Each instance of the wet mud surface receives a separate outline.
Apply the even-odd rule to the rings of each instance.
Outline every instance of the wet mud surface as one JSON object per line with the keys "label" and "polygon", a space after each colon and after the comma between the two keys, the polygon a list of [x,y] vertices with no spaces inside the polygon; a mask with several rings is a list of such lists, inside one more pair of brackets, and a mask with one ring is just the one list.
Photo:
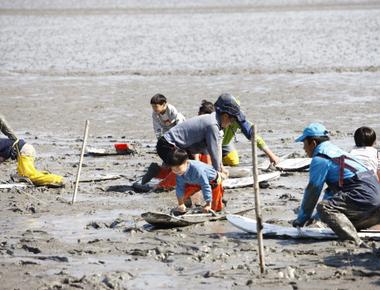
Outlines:
{"label": "wet mud surface", "polygon": [[[152,128],[149,101],[153,93],[162,92],[187,118],[196,115],[201,99],[215,100],[221,92],[230,92],[239,96],[248,119],[256,123],[259,131],[273,151],[280,155],[295,153],[303,157],[302,145],[293,142],[305,125],[313,121],[322,121],[331,132],[332,141],[348,151],[353,145],[353,132],[358,126],[367,125],[380,132],[380,74],[377,70],[379,59],[379,8],[371,1],[371,6],[307,9],[261,13],[259,19],[254,12],[233,13],[205,8],[206,12],[191,14],[202,28],[182,23],[187,12],[160,19],[160,25],[174,23],[180,34],[166,35],[167,30],[155,30],[156,38],[167,35],[168,41],[159,42],[146,38],[139,44],[139,34],[147,31],[159,21],[153,12],[139,14],[129,13],[127,20],[103,10],[101,17],[84,15],[85,11],[69,16],[78,22],[78,32],[71,21],[65,26],[65,16],[53,17],[34,12],[29,18],[28,12],[19,7],[26,15],[9,16],[9,12],[0,11],[1,39],[0,89],[1,111],[12,125],[18,135],[34,145],[38,155],[36,167],[66,176],[67,184],[64,189],[36,188],[0,190],[0,289],[310,289],[378,289],[380,285],[380,242],[373,242],[374,250],[360,249],[351,244],[334,241],[300,241],[280,239],[264,239],[266,273],[261,276],[258,265],[258,249],[255,237],[233,227],[226,221],[209,222],[177,229],[154,229],[143,221],[139,214],[148,211],[168,212],[176,203],[174,191],[155,193],[135,193],[130,184],[142,175],[150,162],[159,160],[154,151],[155,139]],[[261,192],[263,219],[268,222],[286,225],[295,217],[308,176],[307,172],[284,173]],[[83,179],[115,173],[122,177],[115,180],[81,183],[76,204],[70,204],[86,118],[90,120],[89,145],[96,147],[108,146],[116,142],[132,142],[139,152],[134,156],[85,157],[82,172]],[[244,30],[259,29],[257,23],[272,23],[276,19],[274,26],[289,29],[291,37],[277,41],[248,40],[256,34]],[[226,190],[227,210],[232,211],[252,206],[254,202],[253,190],[248,188]],[[243,165],[251,165],[251,149],[249,141],[239,134],[236,143]],[[97,49],[85,48],[71,34],[97,31],[94,26],[99,27],[100,44],[90,37],[89,43]],[[0,164],[0,180],[7,183],[16,169],[14,161]],[[298,45],[309,38],[322,40],[314,49],[299,49]],[[118,31],[126,31],[125,39],[120,42],[107,34],[113,26]],[[231,29],[226,31],[216,29],[208,12]],[[186,48],[176,47],[177,40],[182,42],[189,37]],[[313,19],[314,26],[303,25],[302,19]],[[214,43],[223,38],[224,51]],[[335,53],[323,44],[335,43]],[[285,49],[293,49],[302,55],[296,56]],[[309,29],[320,35],[309,34],[301,29]],[[281,34],[281,29],[275,29],[273,37]],[[49,41],[61,48],[53,50]],[[240,45],[229,48],[232,40]],[[154,50],[156,42],[164,46]],[[30,32],[23,37],[26,25]],[[254,211],[245,215],[253,218]],[[203,28],[210,23],[210,31]],[[337,59],[342,51],[345,57]],[[95,54],[85,54],[86,49]]]}

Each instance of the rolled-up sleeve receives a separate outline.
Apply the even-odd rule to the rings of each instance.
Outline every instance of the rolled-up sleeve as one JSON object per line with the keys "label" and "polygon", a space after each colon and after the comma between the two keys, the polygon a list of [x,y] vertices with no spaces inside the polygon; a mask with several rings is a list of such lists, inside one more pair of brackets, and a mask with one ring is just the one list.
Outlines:
{"label": "rolled-up sleeve", "polygon": [[314,157],[312,161],[310,167],[310,173],[309,182],[304,192],[304,193],[300,209],[298,214],[297,219],[302,223],[306,222],[311,216],[316,205],[318,201],[326,179],[326,177],[331,163],[332,162],[326,159],[318,157]]}

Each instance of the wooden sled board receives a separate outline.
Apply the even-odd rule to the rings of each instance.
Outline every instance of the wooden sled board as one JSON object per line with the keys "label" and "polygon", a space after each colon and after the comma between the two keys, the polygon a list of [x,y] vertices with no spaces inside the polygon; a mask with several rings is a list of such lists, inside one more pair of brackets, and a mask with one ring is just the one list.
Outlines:
{"label": "wooden sled board", "polygon": [[177,216],[173,216],[168,214],[153,212],[146,212],[141,215],[142,218],[148,223],[158,228],[165,228],[182,227],[191,225],[205,222],[205,216],[201,217],[192,217],[189,215]]}
{"label": "wooden sled board", "polygon": [[114,145],[122,145],[124,144],[117,143],[116,144],[100,148],[96,147],[88,146],[86,146],[86,154],[92,156],[103,156],[122,155],[127,155],[135,153],[135,150],[133,146],[128,144],[129,148],[124,150],[117,150]]}
{"label": "wooden sled board", "polygon": [[[243,187],[252,186],[253,184],[253,178],[254,177],[250,176],[249,177],[235,178],[230,178],[226,180],[223,181],[223,187],[226,189],[238,188]],[[258,179],[259,179],[259,183],[264,181],[268,181],[279,178],[281,174],[277,171],[273,172],[263,174],[259,174]]]}
{"label": "wooden sled board", "polygon": [[4,184],[0,184],[0,189],[5,189],[20,188],[24,188],[28,186],[28,184],[24,183],[6,183]]}
{"label": "wooden sled board", "polygon": [[[302,171],[306,169],[310,166],[311,160],[311,158],[288,158],[287,155],[280,158],[280,162],[274,167],[278,169],[278,170],[285,171]],[[269,161],[270,160],[266,160],[257,167],[262,170],[267,170],[270,166],[271,165]]]}
{"label": "wooden sled board", "polygon": [[[167,228],[182,227],[202,223],[209,221],[225,220],[228,214],[217,214],[217,216],[213,216],[212,214],[187,214],[180,216],[174,216],[167,214],[163,213],[151,212],[147,212],[142,214],[141,213],[141,217],[148,223],[152,225],[157,228]],[[253,207],[235,212],[234,214],[243,214],[250,211],[255,209]]]}
{"label": "wooden sled board", "polygon": [[246,177],[252,175],[253,170],[252,166],[243,166],[231,167],[227,166],[225,167],[229,173],[229,178],[239,178]]}
{"label": "wooden sled board", "polygon": [[121,178],[121,176],[117,174],[105,174],[107,175],[102,175],[90,177],[87,177],[81,178],[79,182],[97,182],[109,180],[115,180]]}
{"label": "wooden sled board", "polygon": [[86,153],[87,155],[96,156],[102,156],[117,155],[117,153],[114,147],[100,148],[93,147],[87,146],[86,149]]}
{"label": "wooden sled board", "polygon": [[279,162],[276,166],[277,169],[284,171],[294,171],[303,170],[307,169],[310,165],[311,161],[311,158],[293,158],[289,159],[285,159]]}
{"label": "wooden sled board", "polygon": [[[331,229],[327,228],[309,228],[305,227],[299,229],[292,227],[281,226],[272,224],[264,223],[263,226],[263,235],[267,237],[283,237],[297,239],[316,239],[320,240],[329,239],[337,239],[337,237]],[[237,215],[227,215],[227,220],[234,226],[246,232],[256,234],[257,232],[257,225],[256,220],[244,217]],[[380,232],[363,231],[359,233],[359,237],[364,238],[369,238],[373,239],[380,240]]]}

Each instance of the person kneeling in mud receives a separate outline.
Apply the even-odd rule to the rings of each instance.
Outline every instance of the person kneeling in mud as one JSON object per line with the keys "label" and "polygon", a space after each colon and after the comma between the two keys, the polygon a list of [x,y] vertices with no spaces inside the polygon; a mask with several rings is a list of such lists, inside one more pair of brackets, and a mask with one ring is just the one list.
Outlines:
{"label": "person kneeling in mud", "polygon": [[[246,119],[243,113],[241,113],[241,120],[233,122],[231,125],[223,129],[222,152],[222,157],[223,165],[228,166],[238,166],[240,162],[238,152],[233,144],[233,140],[238,130],[240,130],[248,140],[251,140],[253,132],[252,127],[252,123]],[[264,152],[269,159],[270,163],[274,164],[274,165],[278,163],[280,159],[277,155],[273,153],[264,140],[261,136],[257,135],[256,140],[257,147]],[[210,114],[215,111],[214,104],[206,100],[203,100],[199,109],[199,115]],[[222,96],[224,100],[228,100],[232,103],[240,104],[239,100],[230,94],[223,94]],[[217,110],[222,99],[221,97],[215,104]]]}
{"label": "person kneeling in mud", "polygon": [[[330,142],[327,129],[321,124],[317,123],[313,123],[304,129],[303,134],[295,140],[298,142],[303,142],[306,154],[311,158],[309,183],[305,189],[300,209],[297,217],[293,222],[293,227],[302,227],[308,222],[317,203],[317,211],[320,216],[321,221],[327,224],[336,234],[342,240],[353,240],[359,245],[366,246],[361,240],[358,235],[357,230],[365,229],[380,223],[380,186],[373,172],[369,170],[349,154]],[[328,185],[323,200],[318,203],[318,200],[323,187],[324,183]]]}
{"label": "person kneeling in mud", "polygon": [[222,185],[222,174],[216,171],[212,166],[196,160],[189,160],[187,152],[182,149],[176,148],[171,157],[167,160],[167,164],[176,175],[176,192],[178,203],[178,207],[173,210],[174,215],[178,215],[186,213],[186,209],[185,202],[192,197],[190,196],[201,189],[203,194],[203,197],[206,203],[203,207],[203,212],[209,212],[210,210],[217,211],[221,211],[223,207],[222,199],[224,191]]}
{"label": "person kneeling in mud", "polygon": [[34,162],[36,154],[34,147],[30,144],[26,143],[23,139],[18,139],[10,127],[7,123],[4,117],[0,115],[0,131],[9,138],[0,138],[0,163],[8,159],[17,160],[17,169],[19,176],[28,178],[34,185],[39,186],[45,185],[46,186],[60,187],[64,186],[63,177],[45,172],[36,170],[34,166]]}

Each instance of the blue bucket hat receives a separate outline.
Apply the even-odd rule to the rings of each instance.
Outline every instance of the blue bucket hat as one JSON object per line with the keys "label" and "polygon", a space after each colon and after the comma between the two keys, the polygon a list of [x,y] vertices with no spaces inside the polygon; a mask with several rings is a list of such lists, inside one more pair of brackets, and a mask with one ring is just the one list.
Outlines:
{"label": "blue bucket hat", "polygon": [[318,123],[312,123],[304,129],[303,134],[296,139],[295,142],[302,142],[308,137],[315,137],[328,136],[328,132],[324,126],[322,124]]}
{"label": "blue bucket hat", "polygon": [[228,93],[223,93],[225,94],[220,95],[214,105],[215,109],[216,112],[221,113],[226,113],[232,116],[236,117],[236,118],[239,123],[245,120],[245,116],[244,115],[240,110],[240,106],[238,101],[235,97]]}

